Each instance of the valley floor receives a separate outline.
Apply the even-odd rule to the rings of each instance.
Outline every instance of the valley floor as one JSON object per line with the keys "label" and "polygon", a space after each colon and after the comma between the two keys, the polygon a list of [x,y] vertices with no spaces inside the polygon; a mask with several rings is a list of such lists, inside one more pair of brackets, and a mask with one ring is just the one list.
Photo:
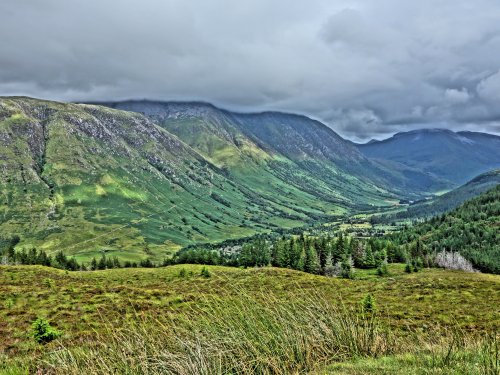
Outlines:
{"label": "valley floor", "polygon": [[[202,352],[207,373],[214,371],[207,358],[225,358],[227,340],[234,340],[231,357],[254,363],[253,367],[238,368],[242,372],[303,373],[313,371],[350,374],[377,373],[430,373],[481,373],[483,368],[475,362],[486,358],[481,350],[490,348],[483,338],[490,337],[496,345],[497,367],[487,367],[498,370],[498,334],[500,326],[500,276],[485,274],[426,269],[418,273],[404,274],[404,264],[389,265],[390,277],[377,277],[374,271],[358,271],[356,280],[329,278],[278,268],[243,269],[210,266],[202,273],[204,266],[182,265],[152,269],[122,269],[87,272],[70,272],[38,266],[0,266],[0,374],[31,373],[38,368],[60,373],[78,373],[79,366],[86,366],[88,373],[106,373],[112,361],[118,373],[163,373],[156,367],[168,347],[168,368],[173,373],[193,373],[202,365],[187,354]],[[62,334],[61,338],[44,345],[36,344],[31,336],[31,324],[38,317],[47,318]],[[370,293],[376,300],[376,313],[361,312],[361,302]],[[455,363],[445,355],[450,344],[453,350]],[[222,347],[219,353],[204,352],[207,347]],[[219,364],[218,371],[227,371],[227,363]],[[185,370],[175,372],[175,365],[183,364]],[[435,366],[446,369],[440,372],[431,372]],[[137,365],[142,359],[148,363],[147,367]],[[91,361],[98,354],[102,360]],[[279,367],[288,362],[291,368]],[[177,363],[172,358],[184,358]],[[191,372],[184,366],[191,364]]]}

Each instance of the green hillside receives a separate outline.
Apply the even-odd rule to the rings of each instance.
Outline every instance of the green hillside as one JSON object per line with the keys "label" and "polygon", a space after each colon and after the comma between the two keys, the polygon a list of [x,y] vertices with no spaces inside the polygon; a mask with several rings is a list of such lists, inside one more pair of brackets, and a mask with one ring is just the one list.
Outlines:
{"label": "green hillside", "polygon": [[[157,121],[163,127],[180,138],[214,163],[226,169],[236,178],[245,183],[252,173],[247,170],[256,164],[259,166],[257,179],[267,176],[273,179],[283,180],[288,185],[295,186],[325,200],[342,200],[362,208],[364,204],[378,204],[381,194],[390,197],[397,195],[417,198],[428,192],[440,190],[449,187],[449,183],[429,174],[400,164],[392,165],[371,160],[363,156],[355,146],[342,138],[326,125],[305,116],[276,112],[268,112],[249,114],[236,113],[220,109],[206,103],[192,102],[172,102],[129,101],[103,104],[115,108],[142,113]],[[268,184],[257,182],[255,189],[268,189]]]}
{"label": "green hillside", "polygon": [[132,261],[148,258],[159,261],[182,247],[195,244],[247,237],[259,233],[294,228],[361,212],[368,212],[392,206],[402,198],[417,199],[449,185],[431,175],[402,165],[377,162],[364,157],[355,146],[321,123],[303,116],[271,112],[258,114],[236,114],[202,103],[127,102],[108,104],[128,111],[90,104],[66,104],[22,97],[0,98],[0,238],[9,241],[17,236],[21,239],[18,248],[37,248],[52,254],[59,250],[87,261],[103,252],[109,256]]}
{"label": "green hillside", "polygon": [[[335,185],[331,177],[320,178],[314,170],[301,167],[293,160],[284,155],[263,149],[254,141],[238,132],[232,133],[232,122],[208,129],[213,123],[182,119],[161,126],[151,119],[140,114],[93,105],[59,103],[27,98],[0,98],[0,236],[6,239],[18,236],[22,239],[18,247],[28,248],[34,246],[50,253],[60,250],[86,260],[102,251],[122,259],[136,260],[147,257],[159,260],[171,252],[189,244],[239,238],[274,229],[295,227],[331,217],[387,204],[397,199],[396,193],[388,191],[386,187],[368,183],[362,178],[328,163],[323,171],[336,172]],[[180,122],[188,124],[192,138],[188,137],[174,126]],[[229,130],[222,135],[221,126],[226,125]]]}
{"label": "green hillside", "polygon": [[427,221],[404,229],[391,235],[400,244],[409,244],[415,248],[418,257],[429,252],[438,252],[442,250],[458,252],[471,262],[475,268],[484,272],[500,273],[500,184],[476,198],[468,201],[449,213],[437,216]]}
{"label": "green hillside", "polygon": [[410,206],[404,211],[393,214],[384,215],[379,218],[386,222],[394,220],[422,218],[426,218],[442,214],[455,208],[466,201],[475,197],[497,185],[500,184],[500,168],[492,171],[481,174],[465,184],[442,195],[437,196],[431,199],[420,201]]}

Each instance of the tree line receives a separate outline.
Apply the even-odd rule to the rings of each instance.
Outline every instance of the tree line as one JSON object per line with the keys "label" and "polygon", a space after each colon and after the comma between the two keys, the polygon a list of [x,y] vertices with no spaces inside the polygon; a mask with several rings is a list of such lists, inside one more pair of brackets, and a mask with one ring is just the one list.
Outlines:
{"label": "tree line", "polygon": [[242,245],[240,249],[231,252],[219,251],[211,249],[187,249],[179,251],[168,263],[173,264],[192,263],[244,267],[257,267],[270,266],[293,269],[310,273],[330,276],[337,275],[345,277],[352,277],[354,268],[360,268],[364,269],[377,268],[380,274],[387,274],[387,262],[405,262],[408,258],[407,254],[403,253],[404,248],[394,246],[391,241],[372,238],[367,240],[359,239],[348,236],[341,232],[335,236],[309,236],[302,234],[298,236],[281,237],[275,240],[269,240],[265,238],[256,238]]}
{"label": "tree line", "polygon": [[138,262],[126,261],[122,262],[115,256],[111,257],[104,254],[98,259],[94,257],[89,263],[78,262],[75,258],[66,256],[63,251],[59,251],[53,256],[48,254],[43,250],[37,250],[36,248],[15,250],[15,247],[20,240],[18,236],[10,238],[0,238],[0,258],[2,264],[21,265],[39,265],[57,268],[70,271],[103,270],[117,268],[128,268],[137,267],[150,268],[158,266],[148,258]]}

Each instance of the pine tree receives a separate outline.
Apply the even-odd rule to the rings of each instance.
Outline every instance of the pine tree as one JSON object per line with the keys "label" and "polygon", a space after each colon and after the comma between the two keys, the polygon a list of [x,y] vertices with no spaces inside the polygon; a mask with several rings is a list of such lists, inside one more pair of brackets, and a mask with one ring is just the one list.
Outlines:
{"label": "pine tree", "polygon": [[56,267],[64,269],[66,269],[67,259],[67,258],[63,253],[62,251],[59,251],[56,255],[55,257]]}
{"label": "pine tree", "polygon": [[285,268],[290,267],[289,256],[289,252],[287,246],[287,242],[283,237],[282,239],[277,241],[277,242],[274,246],[276,257],[273,263],[273,266],[281,267]]}
{"label": "pine tree", "polygon": [[353,260],[355,266],[361,268],[364,266],[364,262],[366,255],[365,249],[365,245],[360,241],[356,239],[352,239],[350,244],[351,252]]}
{"label": "pine tree", "polygon": [[113,260],[110,258],[106,258],[106,268],[108,269],[112,269],[113,267]]}
{"label": "pine tree", "polygon": [[306,252],[304,248],[303,247],[295,267],[294,268],[294,269],[302,271],[304,271],[306,259]]}
{"label": "pine tree", "polygon": [[340,266],[341,266],[340,275],[342,278],[346,278],[350,279],[354,278],[353,262],[351,257],[349,256],[344,256]]}
{"label": "pine tree", "polygon": [[321,271],[321,273],[324,273],[324,270],[326,265],[328,254],[326,238],[321,238],[315,242],[315,248],[317,255],[319,263],[319,267]]}
{"label": "pine tree", "polygon": [[104,270],[106,269],[107,261],[105,255],[103,254],[100,259],[98,263],[97,268],[100,270]]}
{"label": "pine tree", "polygon": [[303,269],[305,272],[312,273],[317,273],[319,267],[318,266],[318,259],[316,255],[316,253],[311,244],[305,248],[304,253],[304,264]]}
{"label": "pine tree", "polygon": [[333,264],[331,255],[329,254],[327,257],[326,263],[324,269],[324,275],[326,276],[330,276],[330,277],[335,275],[335,268]]}
{"label": "pine tree", "polygon": [[90,270],[96,270],[98,269],[98,265],[95,257],[93,257],[90,264]]}
{"label": "pine tree", "polygon": [[366,248],[364,260],[363,258],[363,267],[366,268],[375,268],[376,266],[376,264],[374,256],[370,245],[368,244]]}

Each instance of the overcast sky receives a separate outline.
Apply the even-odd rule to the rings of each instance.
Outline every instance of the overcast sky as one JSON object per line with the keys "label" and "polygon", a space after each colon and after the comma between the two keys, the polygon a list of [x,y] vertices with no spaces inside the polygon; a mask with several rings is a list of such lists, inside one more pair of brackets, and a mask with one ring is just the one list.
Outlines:
{"label": "overcast sky", "polygon": [[62,0],[0,0],[0,95],[26,95],[65,101],[88,101],[139,98],[170,100],[204,100],[229,109],[244,111],[281,110],[306,114],[324,121],[340,134],[354,140],[380,139],[395,132],[424,127],[477,130],[500,134],[500,0],[434,0],[430,1],[374,0],[345,1],[338,0]]}

